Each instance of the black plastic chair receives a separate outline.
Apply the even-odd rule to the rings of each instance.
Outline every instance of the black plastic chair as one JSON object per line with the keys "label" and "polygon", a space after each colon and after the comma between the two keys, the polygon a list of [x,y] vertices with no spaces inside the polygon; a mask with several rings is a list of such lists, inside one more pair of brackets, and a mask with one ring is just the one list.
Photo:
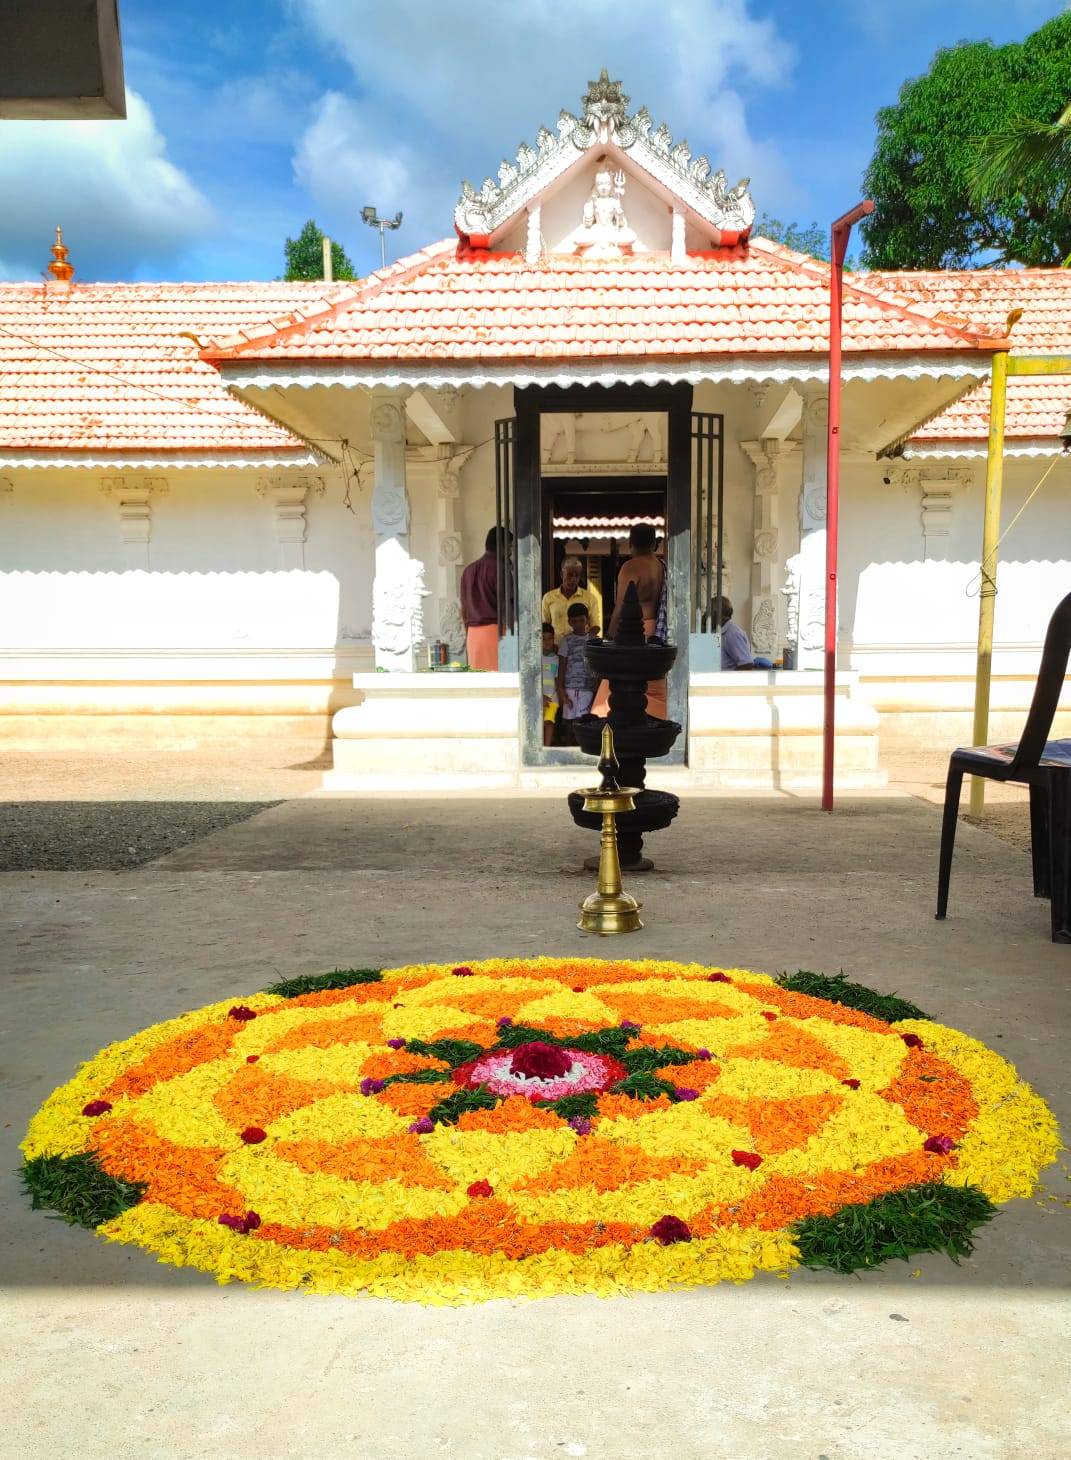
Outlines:
{"label": "black plastic chair", "polygon": [[963,774],[1029,786],[1032,863],[1034,896],[1050,898],[1052,941],[1071,944],[1071,739],[1048,741],[1071,653],[1071,593],[1055,609],[1049,624],[1031,707],[1019,746],[960,747],[950,757],[943,816],[936,919],[945,919]]}

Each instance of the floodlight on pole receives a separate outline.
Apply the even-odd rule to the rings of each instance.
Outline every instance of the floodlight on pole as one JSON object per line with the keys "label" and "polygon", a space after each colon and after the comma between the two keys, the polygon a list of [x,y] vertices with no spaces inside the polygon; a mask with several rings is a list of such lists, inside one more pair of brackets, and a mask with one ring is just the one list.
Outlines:
{"label": "floodlight on pole", "polygon": [[385,267],[386,260],[385,233],[386,229],[395,230],[400,227],[403,215],[399,210],[392,219],[380,218],[374,206],[366,206],[362,209],[361,216],[366,225],[379,229],[381,249],[381,267]]}

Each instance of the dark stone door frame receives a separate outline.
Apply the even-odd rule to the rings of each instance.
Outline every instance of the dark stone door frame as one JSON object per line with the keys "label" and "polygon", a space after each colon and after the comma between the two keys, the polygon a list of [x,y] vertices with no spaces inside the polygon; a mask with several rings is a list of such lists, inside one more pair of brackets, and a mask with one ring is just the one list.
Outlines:
{"label": "dark stone door frame", "polygon": [[[669,585],[670,633],[679,653],[669,681],[668,715],[686,726],[689,667],[691,540],[691,437],[692,385],[685,383],[650,385],[531,387],[514,389],[518,628],[521,701],[522,765],[591,763],[576,749],[547,749],[542,745],[540,621],[537,616],[542,595],[540,418],[545,413],[590,411],[624,413],[643,411],[664,411],[667,422],[666,480],[667,522],[665,547]],[[687,729],[663,764],[684,761]]]}

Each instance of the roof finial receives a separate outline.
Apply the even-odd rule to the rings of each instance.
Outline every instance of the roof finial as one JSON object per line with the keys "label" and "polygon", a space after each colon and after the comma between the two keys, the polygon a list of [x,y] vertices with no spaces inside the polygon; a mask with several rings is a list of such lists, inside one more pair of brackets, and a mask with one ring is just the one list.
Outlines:
{"label": "roof finial", "polygon": [[55,243],[51,246],[52,261],[48,266],[48,272],[55,282],[64,283],[70,282],[75,272],[74,266],[68,262],[69,252],[68,248],[63,244],[61,227],[57,225]]}

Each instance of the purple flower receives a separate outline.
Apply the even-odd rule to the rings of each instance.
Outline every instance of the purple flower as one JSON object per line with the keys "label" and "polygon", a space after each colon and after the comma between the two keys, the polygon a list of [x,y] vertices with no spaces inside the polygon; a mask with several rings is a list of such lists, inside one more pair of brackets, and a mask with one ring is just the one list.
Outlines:
{"label": "purple flower", "polygon": [[574,1116],[568,1120],[568,1125],[579,1135],[586,1135],[590,1133],[593,1124],[589,1118],[580,1116]]}
{"label": "purple flower", "polygon": [[410,1133],[419,1134],[424,1134],[431,1133],[434,1129],[434,1124],[428,1116],[423,1116],[409,1125],[408,1129]]}
{"label": "purple flower", "polygon": [[513,1025],[513,1020],[508,1016],[501,1016],[497,1021],[498,1028],[507,1028]]}
{"label": "purple flower", "polygon": [[82,1116],[93,1117],[109,1112],[113,1108],[111,1102],[103,1099],[97,1099],[89,1102],[82,1108]]}
{"label": "purple flower", "polygon": [[695,1058],[698,1060],[710,1060],[712,1057],[711,1053],[707,1048],[703,1047],[696,1051]]}
{"label": "purple flower", "polygon": [[370,1077],[365,1077],[360,1083],[360,1094],[368,1096],[381,1092],[386,1086],[386,1080]]}
{"label": "purple flower", "polygon": [[249,1210],[242,1216],[237,1216],[226,1214],[221,1215],[218,1219],[218,1223],[244,1235],[260,1227],[262,1223],[262,1218],[255,1211]]}
{"label": "purple flower", "polygon": [[955,1148],[955,1143],[952,1138],[946,1135],[930,1136],[924,1143],[923,1149],[928,1152],[944,1155],[948,1154]]}
{"label": "purple flower", "polygon": [[406,1043],[405,1039],[401,1038],[392,1038],[387,1041],[387,1046],[395,1050],[404,1048]]}
{"label": "purple flower", "polygon": [[662,1245],[670,1245],[674,1243],[692,1240],[692,1235],[689,1227],[684,1221],[673,1215],[664,1215],[649,1228],[650,1236]]}
{"label": "purple flower", "polygon": [[632,1034],[638,1034],[641,1030],[642,1025],[629,1021],[623,1021],[619,1026],[622,1031]]}
{"label": "purple flower", "polygon": [[689,1087],[676,1087],[675,1096],[678,1101],[691,1101],[697,1099],[699,1095],[699,1091]]}

